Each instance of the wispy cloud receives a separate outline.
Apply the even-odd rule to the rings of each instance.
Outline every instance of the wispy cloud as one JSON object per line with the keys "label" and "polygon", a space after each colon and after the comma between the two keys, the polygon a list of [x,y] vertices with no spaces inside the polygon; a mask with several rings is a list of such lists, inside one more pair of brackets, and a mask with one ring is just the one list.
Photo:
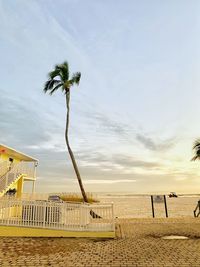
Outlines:
{"label": "wispy cloud", "polygon": [[85,180],[84,183],[87,184],[111,184],[126,183],[133,183],[137,181],[133,179],[131,180],[126,179],[118,180],[106,180],[100,179],[102,180]]}
{"label": "wispy cloud", "polygon": [[165,151],[172,148],[176,145],[176,139],[174,138],[167,139],[162,141],[155,141],[151,138],[142,134],[137,133],[136,138],[139,142],[143,144],[145,148],[154,151]]}
{"label": "wispy cloud", "polygon": [[39,142],[49,141],[49,135],[45,130],[45,126],[43,121],[43,117],[37,112],[32,101],[32,104],[24,102],[23,98],[19,99],[6,95],[1,95],[0,102],[1,109],[0,116],[1,132],[1,136],[6,136],[7,142],[11,144],[13,143],[20,145],[28,143],[29,144],[35,145]]}
{"label": "wispy cloud", "polygon": [[150,169],[152,168],[156,168],[160,166],[161,166],[161,164],[157,162],[149,161],[147,161],[136,159],[134,157],[123,155],[114,155],[112,158],[116,164],[118,164],[125,167],[137,167]]}

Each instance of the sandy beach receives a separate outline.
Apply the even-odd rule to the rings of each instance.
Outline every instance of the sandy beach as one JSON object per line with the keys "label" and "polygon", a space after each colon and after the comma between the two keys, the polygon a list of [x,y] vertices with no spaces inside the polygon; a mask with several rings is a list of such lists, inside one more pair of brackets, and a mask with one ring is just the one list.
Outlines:
{"label": "sandy beach", "polygon": [[[114,209],[115,217],[122,218],[151,218],[152,216],[151,198],[150,195],[128,195],[118,194],[120,195],[114,194],[110,195],[102,194],[103,195],[98,195],[98,199],[102,202],[112,202],[114,205]],[[167,195],[166,198],[168,215],[170,218],[179,217],[195,217],[193,212],[196,206],[200,196],[196,195],[182,195],[177,198],[169,198]],[[163,202],[159,203],[154,202],[155,216],[157,218],[161,218],[165,217],[165,208]]]}

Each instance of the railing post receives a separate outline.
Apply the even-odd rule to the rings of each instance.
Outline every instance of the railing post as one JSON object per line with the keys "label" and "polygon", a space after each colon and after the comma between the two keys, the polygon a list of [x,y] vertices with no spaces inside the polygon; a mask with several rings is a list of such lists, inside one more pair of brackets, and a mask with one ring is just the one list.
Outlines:
{"label": "railing post", "polygon": [[114,205],[112,201],[111,205],[112,213],[112,230],[115,231],[115,225],[114,212]]}
{"label": "railing post", "polygon": [[8,202],[7,216],[7,223],[5,224],[9,225],[10,211],[10,200],[7,200]]}
{"label": "railing post", "polygon": [[165,207],[166,219],[168,216],[168,212],[167,207],[166,196],[164,194],[164,203]]}
{"label": "railing post", "polygon": [[44,202],[43,209],[43,228],[45,228],[46,214],[46,202]]}
{"label": "railing post", "polygon": [[38,165],[38,162],[35,162],[34,165],[34,174],[33,175],[36,180],[36,169]]}
{"label": "railing post", "polygon": [[35,179],[33,182],[32,190],[32,194],[36,193],[35,192]]}
{"label": "railing post", "polygon": [[152,213],[153,219],[155,217],[154,206],[153,194],[152,196],[151,194],[151,201]]}

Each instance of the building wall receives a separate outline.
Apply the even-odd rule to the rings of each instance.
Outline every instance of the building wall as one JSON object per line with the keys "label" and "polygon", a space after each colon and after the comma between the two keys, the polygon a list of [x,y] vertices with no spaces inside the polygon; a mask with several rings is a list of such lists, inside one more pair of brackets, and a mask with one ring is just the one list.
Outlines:
{"label": "building wall", "polygon": [[9,158],[13,158],[14,162],[13,160],[13,163],[17,163],[21,161],[17,158],[15,158],[5,153],[1,153],[0,155],[0,159],[7,161],[9,161]]}

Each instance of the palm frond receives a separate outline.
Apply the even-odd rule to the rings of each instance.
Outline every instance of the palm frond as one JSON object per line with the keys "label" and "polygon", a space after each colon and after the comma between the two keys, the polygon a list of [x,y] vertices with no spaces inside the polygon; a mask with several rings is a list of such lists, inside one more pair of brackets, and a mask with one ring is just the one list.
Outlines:
{"label": "palm frond", "polygon": [[63,83],[60,83],[54,87],[50,92],[49,94],[51,95],[63,85]]}
{"label": "palm frond", "polygon": [[[69,66],[67,61],[66,61],[61,64],[55,66],[55,69],[49,73],[49,79],[45,84],[43,90],[46,94],[48,91],[51,96],[55,91],[61,87],[61,89],[66,95],[70,90],[71,86],[72,86],[75,84],[79,84],[81,76],[81,72],[77,72],[73,74],[71,79],[69,79]],[[56,79],[54,78],[59,77]]]}
{"label": "palm frond", "polygon": [[192,161],[196,161],[197,159],[200,160],[200,157],[196,155],[190,160]]}
{"label": "palm frond", "polygon": [[43,90],[45,94],[49,89],[49,86],[51,82],[51,80],[49,80],[45,82]]}
{"label": "palm frond", "polygon": [[198,139],[194,142],[193,149],[199,148],[200,150],[200,139]]}
{"label": "palm frond", "polygon": [[54,87],[60,83],[60,81],[59,80],[51,79],[52,80],[48,80],[45,84],[43,89],[44,93],[47,93],[47,91],[51,91]]}
{"label": "palm frond", "polygon": [[193,158],[192,157],[191,161],[194,161],[198,159],[199,161],[200,159],[200,139],[198,139],[194,142],[193,149],[194,151],[195,149],[195,154]]}
{"label": "palm frond", "polygon": [[80,81],[81,77],[81,73],[79,72],[77,72],[73,74],[71,79],[69,81],[71,86],[72,85],[77,84],[78,85]]}
{"label": "palm frond", "polygon": [[49,74],[50,79],[53,79],[59,75],[60,71],[59,69],[54,69],[56,70],[51,71]]}

